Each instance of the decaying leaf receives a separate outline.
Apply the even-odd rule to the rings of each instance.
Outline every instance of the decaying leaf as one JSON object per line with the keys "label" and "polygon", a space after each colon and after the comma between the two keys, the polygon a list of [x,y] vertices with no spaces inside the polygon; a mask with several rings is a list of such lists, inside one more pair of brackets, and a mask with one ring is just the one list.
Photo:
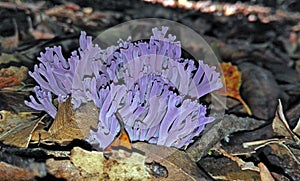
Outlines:
{"label": "decaying leaf", "polygon": [[106,151],[110,151],[113,149],[111,148],[118,147],[123,147],[129,149],[129,150],[132,149],[132,148],[129,136],[124,127],[124,123],[122,119],[120,114],[117,111],[116,116],[121,127],[120,130],[121,130],[119,134],[119,136],[117,136],[113,142],[104,150]]}
{"label": "decaying leaf", "polygon": [[197,163],[205,170],[205,171],[209,173],[211,177],[215,180],[225,180],[229,181],[236,180],[260,180],[260,176],[259,172],[248,169],[244,170],[241,170],[237,163],[229,158],[225,157],[211,157],[209,156],[204,158]]}
{"label": "decaying leaf", "polygon": [[289,127],[288,123],[285,118],[283,111],[283,109],[280,99],[279,102],[278,107],[276,112],[275,117],[272,124],[273,131],[277,134],[281,136],[285,136],[286,138],[294,140],[295,142],[299,144],[300,143],[300,139]]}
{"label": "decaying leaf", "polygon": [[72,149],[71,153],[70,160],[57,160],[49,159],[45,162],[49,169],[49,173],[53,174],[56,178],[63,178],[69,180],[82,180],[86,179],[93,180],[166,180],[207,180],[207,178],[201,174],[200,170],[194,162],[190,160],[186,153],[175,148],[171,148],[163,146],[159,146],[140,142],[133,144],[133,149],[128,151],[129,150],[117,149],[119,150],[112,149],[109,154],[101,152],[83,150],[82,148],[76,147]]}
{"label": "decaying leaf", "polygon": [[15,85],[22,81],[24,81],[28,76],[28,68],[24,66],[19,67],[13,66],[11,66],[7,68],[2,68],[0,71],[0,77],[3,78],[13,78],[15,79],[14,84]]}
{"label": "decaying leaf", "polygon": [[[37,162],[34,160],[30,158],[24,158],[17,155],[11,152],[7,152],[7,149],[3,148],[0,153],[0,180],[35,180],[29,178],[36,177],[42,177],[46,176],[47,172],[47,169],[45,164],[41,162]],[[20,151],[19,153],[15,152],[20,155]]]}
{"label": "decaying leaf", "polygon": [[28,76],[27,77],[28,73],[28,68],[24,66],[19,67],[13,66],[11,66],[7,68],[2,68],[0,71],[0,76],[3,77],[10,77],[10,76],[14,77],[20,81],[21,81],[25,80]]}
{"label": "decaying leaf", "polygon": [[[219,160],[218,163],[222,162],[222,165],[218,166],[216,167],[218,168],[209,168],[209,170],[214,169],[218,171],[216,172],[214,171],[211,173],[213,178],[217,179],[226,180],[255,180],[260,178],[260,180],[265,181],[274,181],[274,180],[271,174],[268,169],[263,163],[259,163],[256,167],[253,162],[247,162],[238,157],[232,155],[226,152],[226,151],[219,147],[215,147],[214,150],[218,152],[220,154],[231,160],[225,159]],[[234,162],[235,162],[238,167],[234,166],[232,162],[230,162],[230,160]],[[220,172],[218,167],[224,167],[225,164],[225,168],[221,170]],[[208,161],[207,159],[206,162]]]}
{"label": "decaying leaf", "polygon": [[[52,158],[45,161],[48,168],[48,173],[49,173],[53,175],[57,178],[59,179],[74,180],[82,180],[83,178],[80,174],[79,170],[69,161],[71,160],[55,160]],[[84,159],[83,157],[82,159]]]}
{"label": "decaying leaf", "polygon": [[157,145],[148,144],[140,142],[138,142],[133,144],[133,148],[137,149],[145,153],[146,159],[146,163],[147,163],[151,165],[157,163],[166,168],[167,172],[167,177],[155,178],[158,180],[193,180],[197,181],[202,180],[207,180],[207,179],[204,174],[202,174],[196,164],[190,159],[186,153],[175,148],[173,148]]}
{"label": "decaying leaf", "polygon": [[296,126],[293,130],[293,132],[299,136],[300,138],[300,117],[299,119]]}
{"label": "decaying leaf", "polygon": [[34,179],[37,175],[34,173],[24,169],[20,168],[16,166],[11,165],[4,162],[0,162],[0,180],[16,180],[14,181],[23,180],[34,180]]}
{"label": "decaying leaf", "polygon": [[[68,98],[65,102],[59,103],[57,115],[48,132],[42,130],[38,130],[34,132],[33,141],[38,141],[39,140],[43,142],[55,142],[60,143],[69,142],[75,139],[82,139],[90,134],[90,129],[93,128],[95,129],[97,127],[98,117],[97,115],[98,109],[92,102],[87,103],[81,106],[78,110],[74,111],[71,101],[71,98]],[[87,114],[93,112],[91,113],[95,112],[95,114]]]}
{"label": "decaying leaf", "polygon": [[262,152],[266,157],[269,161],[270,166],[271,165],[275,165],[280,169],[284,170],[284,175],[289,177],[290,180],[299,180],[300,178],[300,171],[299,173],[300,167],[300,163],[299,156],[297,156],[293,153],[289,147],[284,144],[280,144],[274,143],[273,144],[269,144],[265,147],[262,150]]}
{"label": "decaying leaf", "polygon": [[267,167],[261,162],[258,164],[259,170],[260,168],[260,172],[261,180],[264,181],[274,181],[274,179],[271,174]]}
{"label": "decaying leaf", "polygon": [[240,158],[235,156],[233,156],[229,154],[224,150],[220,148],[216,148],[215,150],[226,157],[237,163],[240,169],[243,170],[251,170],[253,171],[260,172],[260,169],[256,166],[255,166],[253,162],[246,162]]}
{"label": "decaying leaf", "polygon": [[201,138],[195,141],[186,151],[190,157],[193,161],[198,162],[213,146],[219,142],[228,135],[229,135],[236,132],[246,130],[252,130],[258,128],[264,124],[266,123],[264,121],[251,118],[246,118],[238,117],[234,115],[213,114],[212,116],[214,116],[216,120],[212,123],[211,122],[203,132]]}
{"label": "decaying leaf", "polygon": [[72,150],[70,160],[80,172],[83,178],[103,180],[150,180],[150,175],[144,163],[145,159],[145,156],[140,154],[136,152],[132,152],[130,156],[124,154],[123,156],[123,151],[119,150],[114,154],[118,154],[118,159],[111,159],[113,158],[106,159],[102,152],[92,152],[86,151],[78,147],[76,147]]}
{"label": "decaying leaf", "polygon": [[4,110],[0,111],[0,139],[3,143],[20,147],[27,147],[31,138],[31,134],[38,124],[43,118],[40,119],[36,117],[36,116],[29,112],[21,112],[17,114],[14,114],[8,111]]}
{"label": "decaying leaf", "polygon": [[242,90],[241,94],[247,102],[254,116],[261,119],[267,120],[273,117],[276,110],[277,100],[280,96],[282,92],[278,84],[275,80],[274,75],[269,71],[261,67],[247,62],[239,64],[239,69],[242,73],[242,77],[243,83],[241,86]]}
{"label": "decaying leaf", "polygon": [[11,86],[14,86],[18,84],[22,81],[26,79],[27,77],[28,68],[24,66],[19,67],[11,66],[7,68],[4,68],[0,69],[0,89]]}
{"label": "decaying leaf", "polygon": [[60,160],[48,159],[46,163],[49,169],[49,172],[55,176],[55,177],[70,180],[150,180],[151,177],[149,173],[148,169],[144,164],[145,157],[138,153],[131,153],[128,157],[128,154],[124,154],[124,151],[114,151],[114,154],[116,157],[105,158],[103,152],[87,151],[82,149],[76,146],[71,152],[70,160]]}
{"label": "decaying leaf", "polygon": [[19,84],[19,80],[17,78],[10,76],[8,77],[0,77],[0,89],[7,87],[12,86]]}
{"label": "decaying leaf", "polygon": [[250,109],[240,95],[239,91],[241,84],[241,73],[238,69],[237,66],[233,66],[230,62],[228,63],[223,62],[222,64],[221,62],[221,66],[223,73],[224,77],[223,81],[225,81],[224,84],[226,87],[227,88],[216,91],[218,93],[222,95],[231,97],[236,99],[242,103],[245,109],[249,115],[252,115],[252,113]]}

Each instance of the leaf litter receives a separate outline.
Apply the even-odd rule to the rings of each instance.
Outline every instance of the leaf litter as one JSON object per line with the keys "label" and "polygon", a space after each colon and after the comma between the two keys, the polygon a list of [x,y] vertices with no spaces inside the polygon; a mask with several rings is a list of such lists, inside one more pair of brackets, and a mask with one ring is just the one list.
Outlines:
{"label": "leaf litter", "polygon": [[[93,163],[98,159],[103,160],[102,164],[114,163],[121,154],[130,162],[135,160],[129,157],[135,151],[139,150],[135,145],[141,144],[139,153],[146,161],[138,166],[132,163],[132,168],[142,168],[141,173],[137,172],[140,176],[144,174],[155,177],[161,174],[163,179],[172,179],[175,173],[193,179],[204,178],[208,180],[216,177],[210,174],[211,170],[205,168],[205,160],[213,159],[220,165],[232,162],[232,168],[236,168],[236,172],[229,172],[230,167],[223,167],[224,173],[217,178],[224,179],[238,179],[241,175],[243,180],[251,177],[253,173],[239,175],[240,169],[233,164],[248,162],[243,159],[248,155],[248,160],[260,152],[264,154],[270,163],[254,163],[248,167],[261,170],[254,171],[255,177],[267,180],[274,178],[288,178],[292,180],[298,180],[299,156],[299,116],[293,113],[294,127],[290,126],[289,119],[285,120],[283,109],[279,107],[275,114],[278,97],[282,98],[282,104],[293,103],[286,109],[297,107],[298,102],[293,99],[300,95],[297,86],[282,94],[281,86],[293,85],[291,81],[279,79],[275,67],[271,73],[261,73],[260,68],[267,69],[273,69],[267,63],[276,62],[279,68],[283,64],[293,70],[293,58],[299,54],[296,41],[288,38],[298,31],[294,28],[280,38],[286,42],[291,41],[291,45],[284,45],[286,50],[276,49],[276,43],[271,48],[268,44],[264,46],[274,51],[268,51],[261,46],[261,50],[255,49],[251,40],[249,46],[237,46],[236,42],[231,40],[222,42],[213,40],[211,41],[217,45],[217,49],[224,48],[220,52],[221,58],[239,66],[242,76],[241,94],[248,104],[254,116],[264,120],[258,120],[251,118],[242,118],[227,114],[223,120],[207,126],[208,128],[192,146],[182,151],[174,150],[175,158],[166,159],[169,155],[163,155],[170,149],[144,143],[134,143],[132,150],[121,151],[115,150],[121,143],[117,143],[113,149],[111,155],[104,154],[99,158],[100,153],[84,150],[78,147],[67,148],[68,142],[70,146],[74,139],[82,139],[86,132],[77,128],[85,126],[78,120],[90,116],[87,120],[98,120],[97,116],[84,114],[85,110],[79,111],[77,116],[68,105],[59,105],[63,108],[60,114],[48,127],[43,114],[37,117],[35,113],[29,112],[22,114],[4,110],[0,112],[7,116],[1,122],[1,136],[3,143],[25,148],[37,141],[41,145],[47,142],[57,142],[59,148],[72,150],[71,155],[64,155],[62,151],[56,151],[65,156],[57,161],[53,155],[44,162],[51,167],[46,171],[58,178],[64,178],[68,180],[79,178],[90,169],[86,163],[82,162],[84,154]],[[55,28],[55,32],[48,28],[51,36],[55,35],[58,39],[66,33],[75,32],[83,26],[102,29],[112,22],[116,22],[120,14],[130,18],[132,12],[141,12],[133,8],[131,13],[118,11],[113,15],[107,12],[94,13],[98,7],[88,9],[66,4],[71,11],[71,19],[75,24],[71,23],[60,14],[62,10],[50,16],[45,15],[42,21],[34,23],[34,29],[30,29],[31,32],[43,33],[45,29],[35,29],[42,22],[48,22],[61,28]],[[276,24],[283,19],[295,20],[300,18],[292,13],[283,13],[279,16],[273,16],[270,8],[256,8],[242,4],[231,9],[230,4],[215,4],[211,2],[206,5],[202,4],[200,12],[206,11],[207,15],[222,12],[226,19],[211,18],[218,28],[220,21],[233,21],[229,19],[240,13],[254,16],[266,26],[271,21]],[[6,46],[9,39],[13,43],[6,48],[5,52],[1,52],[0,61],[1,71],[6,72],[10,64],[14,65],[19,64],[27,66],[32,61],[27,57],[37,57],[36,53],[40,51],[39,47],[35,47],[24,54],[22,48],[18,52],[10,53],[20,46],[24,49],[24,32],[26,27],[28,23],[25,17],[24,23],[26,26],[20,26],[23,20],[16,19],[17,27],[13,25],[13,18],[8,21],[12,25],[14,34],[1,40]],[[268,122],[272,123],[273,131],[278,135],[265,140],[261,139],[237,145],[241,148],[245,147],[244,154],[240,152],[234,153],[234,149],[228,152],[228,147],[224,148],[227,152],[223,158],[234,158],[235,162],[230,159],[224,162],[209,154],[216,145],[224,146],[228,138],[229,142],[236,132],[255,131]],[[24,166],[15,165],[1,157],[1,166],[6,174],[4,178],[14,178],[20,180],[25,178],[44,177],[45,174],[40,174],[29,171],[24,171]],[[45,3],[38,3],[16,2],[16,4],[8,3],[0,3],[0,8],[11,9],[17,8],[21,13],[25,11],[36,17],[41,11],[44,16]],[[9,78],[14,77],[13,81],[2,81],[4,91],[23,91],[22,88],[15,89],[10,87],[24,81],[28,84],[28,79],[22,79],[15,74],[5,75]],[[248,78],[251,73],[247,73],[247,66],[240,68],[240,64],[245,60],[258,70],[255,74],[262,76]],[[122,175],[127,168],[121,163],[117,163],[109,168],[119,169]],[[48,44],[42,36],[32,36],[41,44]],[[273,164],[287,172],[284,173],[272,169]],[[197,178],[199,167],[208,172],[209,176],[202,172]],[[77,20],[84,13],[86,21],[82,22]],[[218,39],[228,38],[221,33],[216,35]],[[116,177],[115,173],[109,173],[104,176]],[[259,113],[261,107],[266,108],[264,113]],[[181,4],[180,8],[187,8],[186,4]],[[229,177],[223,177],[227,173],[233,173]],[[135,13],[136,18],[144,13]],[[121,10],[127,5],[121,3]],[[282,85],[282,81],[290,83],[286,85]],[[36,161],[31,164],[41,166]],[[107,163],[107,158],[112,155],[111,159]],[[33,18],[32,22],[38,20],[40,18]],[[69,160],[73,153],[73,162]],[[277,77],[275,82],[272,73]],[[157,167],[161,172],[154,171]],[[218,7],[214,10],[208,7]],[[209,27],[204,32],[211,31]],[[293,78],[293,82],[298,81],[298,79]],[[276,155],[277,160],[270,155]],[[160,16],[167,16],[163,12]],[[90,171],[96,175],[100,173]],[[126,134],[121,133],[120,138]],[[267,75],[267,80],[262,79]],[[259,84],[253,84],[256,80]],[[1,150],[7,147],[3,145]],[[140,153],[144,148],[144,154]],[[273,31],[267,30],[269,34]],[[204,22],[209,25],[209,21]],[[256,93],[260,91],[264,94]],[[259,100],[263,104],[258,104]],[[140,3],[135,4],[139,7]],[[80,167],[84,166],[85,170]],[[71,124],[67,125],[71,120]],[[7,170],[11,170],[10,174]]]}

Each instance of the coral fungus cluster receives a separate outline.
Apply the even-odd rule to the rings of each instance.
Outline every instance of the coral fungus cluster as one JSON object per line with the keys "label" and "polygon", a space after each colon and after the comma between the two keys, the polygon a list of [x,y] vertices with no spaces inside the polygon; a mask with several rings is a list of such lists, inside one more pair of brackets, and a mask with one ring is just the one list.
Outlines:
{"label": "coral fungus cluster", "polygon": [[80,48],[72,53],[71,57],[67,59],[63,56],[60,47],[47,48],[45,53],[41,53],[39,58],[40,64],[34,66],[34,71],[29,73],[39,85],[34,88],[37,97],[30,96],[31,102],[26,101],[25,104],[35,109],[45,111],[54,118],[58,109],[52,104],[53,94],[57,96],[59,102],[64,102],[70,95],[75,109],[92,100],[99,109],[99,120],[97,130],[91,130],[88,140],[91,144],[98,145],[99,150],[106,148],[113,140],[120,130],[120,125],[114,113],[119,112],[124,122],[124,127],[132,141],[141,141],[180,148],[193,142],[194,137],[199,135],[206,123],[213,121],[212,117],[206,117],[206,107],[197,100],[204,95],[222,87],[222,84],[219,73],[215,71],[215,67],[207,65],[201,61],[181,58],[181,45],[179,41],[175,41],[176,37],[167,33],[168,27],[162,27],[162,29],[152,28],[153,34],[148,42],[144,41],[134,42],[120,40],[117,44],[102,50],[97,44],[93,44],[91,37],[82,32],[80,38]]}

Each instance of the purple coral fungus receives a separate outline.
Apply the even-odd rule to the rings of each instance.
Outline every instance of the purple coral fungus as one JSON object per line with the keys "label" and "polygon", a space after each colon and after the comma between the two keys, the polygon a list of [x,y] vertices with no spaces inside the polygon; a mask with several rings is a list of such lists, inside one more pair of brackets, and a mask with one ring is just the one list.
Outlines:
{"label": "purple coral fungus", "polygon": [[68,96],[72,96],[72,102],[75,109],[84,103],[92,100],[99,109],[99,122],[97,130],[91,130],[90,135],[86,139],[92,144],[96,144],[100,150],[106,148],[113,140],[120,130],[120,125],[114,113],[119,112],[124,122],[125,128],[132,141],[141,141],[180,148],[193,142],[193,138],[199,135],[206,123],[211,122],[214,118],[206,116],[206,107],[197,101],[202,96],[222,87],[219,73],[215,71],[215,67],[210,66],[200,61],[196,64],[194,60],[181,58],[181,45],[179,41],[175,41],[176,37],[171,35],[166,36],[168,28],[163,26],[161,30],[154,28],[149,42],[141,42],[120,41],[118,45],[103,49],[92,43],[92,39],[83,32],[80,37],[80,47],[78,51],[74,51],[68,61],[62,56],[61,47],[47,48],[45,53],[38,59],[42,62],[35,66],[34,72],[29,73],[40,85],[34,88],[37,100],[30,96],[31,102],[24,103],[34,109],[43,110],[55,118],[56,110],[52,103],[51,93],[58,96],[58,101],[63,102]]}

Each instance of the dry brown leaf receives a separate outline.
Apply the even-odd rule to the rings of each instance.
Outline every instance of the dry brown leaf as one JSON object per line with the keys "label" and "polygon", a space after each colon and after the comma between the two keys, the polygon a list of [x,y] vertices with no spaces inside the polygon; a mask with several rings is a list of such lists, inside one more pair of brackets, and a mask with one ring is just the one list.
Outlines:
{"label": "dry brown leaf", "polygon": [[295,149],[293,149],[293,150],[284,144],[280,144],[275,143],[271,144],[262,149],[264,155],[266,155],[266,159],[268,159],[270,165],[275,165],[280,169],[284,170],[284,175],[288,177],[292,180],[299,180],[300,176],[300,171],[299,173],[300,167],[300,163],[299,154],[297,155],[294,154]]}
{"label": "dry brown leaf", "polygon": [[191,160],[186,153],[175,148],[173,148],[157,145],[149,144],[141,142],[138,142],[133,144],[133,148],[140,150],[144,152],[146,157],[146,163],[158,163],[166,168],[168,174],[167,178],[161,177],[163,178],[157,178],[152,180],[198,180],[206,180],[201,174],[195,162],[191,161]]}
{"label": "dry brown leaf", "polygon": [[71,98],[68,98],[65,102],[59,103],[58,110],[56,117],[48,132],[41,130],[37,130],[34,132],[33,141],[51,142],[55,142],[60,143],[69,142],[75,139],[82,139],[90,134],[90,129],[93,128],[95,129],[97,127],[98,119],[98,108],[91,102],[87,103],[74,112],[73,107],[71,102]]}
{"label": "dry brown leaf", "polygon": [[246,118],[240,117],[238,117],[232,114],[231,115],[218,113],[212,115],[215,119],[215,121],[204,130],[202,134],[201,139],[196,140],[186,151],[192,160],[196,162],[199,162],[202,157],[206,155],[213,146],[217,144],[228,135],[241,131],[243,131],[247,130],[247,131],[256,129],[260,127],[265,124],[265,121],[255,119],[247,117]]}
{"label": "dry brown leaf", "polygon": [[49,173],[53,174],[55,177],[70,180],[150,180],[151,176],[150,176],[148,168],[144,165],[145,157],[139,153],[130,153],[128,157],[128,152],[122,151],[111,151],[114,155],[113,157],[105,158],[103,152],[87,151],[82,149],[76,146],[71,152],[70,160],[59,160],[49,159],[45,162],[49,169]]}
{"label": "dry brown leaf", "polygon": [[0,77],[0,89],[12,86],[14,86],[20,83],[18,79],[14,77],[10,76],[8,77]]}
{"label": "dry brown leaf", "polygon": [[119,147],[128,148],[126,149],[130,150],[132,149],[131,142],[129,136],[124,127],[124,123],[122,119],[120,114],[117,111],[116,116],[117,118],[121,128],[119,129],[121,130],[119,134],[119,136],[117,136],[113,142],[106,148],[105,147],[105,152],[113,150],[111,149],[115,147]]}
{"label": "dry brown leaf", "polygon": [[274,179],[271,174],[267,167],[261,162],[258,164],[258,166],[260,170],[261,181],[274,181]]}
{"label": "dry brown leaf", "polygon": [[105,152],[108,152],[112,150],[113,148],[118,147],[123,147],[129,149],[129,150],[132,149],[132,148],[129,136],[127,132],[126,132],[124,128],[123,128],[119,134],[119,136],[117,136],[113,142],[106,148],[105,147]]}
{"label": "dry brown leaf", "polygon": [[204,170],[209,173],[214,180],[231,181],[235,180],[244,181],[248,181],[260,180],[260,177],[259,172],[254,171],[250,170],[241,170],[237,163],[228,158],[224,157],[220,157],[216,158],[212,157],[204,157],[199,163]]}
{"label": "dry brown leaf", "polygon": [[17,114],[14,114],[8,111],[3,110],[1,111],[0,112],[0,141],[1,141],[5,144],[13,145],[19,147],[27,147],[31,138],[31,135],[34,129],[36,128],[38,124],[43,118],[39,119],[35,116],[28,112],[21,112]]}
{"label": "dry brown leaf", "polygon": [[287,177],[285,175],[274,172],[271,172],[271,173],[273,177],[276,181],[289,181],[291,180]]}
{"label": "dry brown leaf", "polygon": [[146,180],[198,180],[206,180],[200,174],[197,165],[192,161],[189,158],[183,151],[179,151],[178,149],[144,143],[134,143],[133,145],[134,149],[130,150],[129,152],[122,149],[116,150],[111,150],[110,154],[106,155],[103,152],[89,151],[84,150],[78,147],[73,148],[71,152],[70,160],[58,160],[48,159],[46,163],[49,169],[49,172],[58,178],[63,178],[69,180]]}
{"label": "dry brown leaf", "polygon": [[246,162],[240,158],[235,156],[233,156],[229,154],[224,150],[220,148],[217,148],[216,151],[228,158],[237,163],[240,169],[243,170],[249,170],[253,171],[258,172],[260,171],[258,167],[256,166],[255,166],[253,162]]}
{"label": "dry brown leaf", "polygon": [[241,72],[238,70],[237,66],[233,66],[230,62],[228,63],[223,62],[222,64],[221,62],[221,66],[223,73],[224,77],[223,82],[224,80],[224,85],[226,85],[226,88],[224,89],[217,90],[216,93],[234,98],[241,102],[245,109],[249,115],[252,115],[252,113],[250,109],[240,95],[239,91],[241,84]]}
{"label": "dry brown leaf", "polygon": [[[52,158],[45,161],[48,168],[48,172],[57,178],[60,178],[68,180],[82,180],[83,178],[80,174],[79,170],[72,164],[70,160],[55,160]],[[83,157],[82,159],[84,159]]]}
{"label": "dry brown leaf", "polygon": [[25,80],[28,76],[27,77],[28,73],[28,68],[24,66],[19,67],[11,66],[7,68],[4,68],[0,69],[0,76],[3,77],[14,77],[18,80],[21,81]]}
{"label": "dry brown leaf", "polygon": [[19,67],[11,66],[7,68],[4,68],[0,69],[0,89],[4,89],[5,88],[7,90],[14,90],[15,87],[13,88],[10,87],[13,86],[20,84],[19,83],[27,78],[28,70],[28,68],[24,66]]}
{"label": "dry brown leaf", "polygon": [[283,109],[280,99],[279,102],[277,110],[275,114],[275,118],[273,120],[272,127],[274,132],[277,134],[281,136],[285,136],[286,138],[294,140],[296,143],[300,143],[300,140],[293,132],[289,127],[288,123],[285,118],[283,111]]}
{"label": "dry brown leaf", "polygon": [[34,141],[49,142],[56,142],[60,143],[67,142],[71,141],[76,138],[80,139],[84,138],[76,122],[73,118],[74,114],[70,98],[64,102],[59,103],[58,107],[58,111],[55,119],[50,128],[48,132],[47,132],[43,130],[38,130],[34,132],[34,134],[33,139],[39,139]]}
{"label": "dry brown leaf", "polygon": [[34,178],[38,175],[33,172],[31,172],[22,168],[20,168],[16,166],[11,165],[4,162],[0,162],[0,180],[12,180],[16,181],[23,180],[34,180]]}
{"label": "dry brown leaf", "polygon": [[111,159],[113,158],[106,159],[102,152],[96,152],[94,151],[90,152],[82,149],[76,146],[71,152],[71,158],[70,156],[71,161],[80,172],[83,177],[90,180],[146,180],[150,180],[150,175],[147,168],[144,163],[145,157],[137,152],[132,152],[130,156],[124,154],[124,151],[119,150],[113,154],[118,155],[118,159]]}
{"label": "dry brown leaf", "polygon": [[300,117],[296,126],[293,130],[293,132],[299,136],[300,138]]}

